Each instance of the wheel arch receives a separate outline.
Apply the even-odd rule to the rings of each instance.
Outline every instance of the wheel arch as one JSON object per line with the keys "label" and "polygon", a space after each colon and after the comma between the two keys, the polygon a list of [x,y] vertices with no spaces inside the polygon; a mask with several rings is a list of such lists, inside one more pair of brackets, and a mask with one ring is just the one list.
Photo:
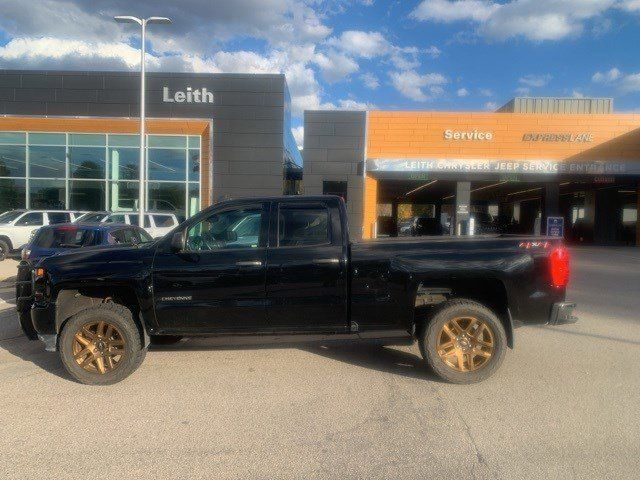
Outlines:
{"label": "wheel arch", "polygon": [[475,301],[492,310],[500,320],[505,330],[508,348],[514,349],[514,326],[509,306],[508,293],[505,285],[499,278],[491,277],[483,278],[464,279],[430,282],[424,281],[417,284],[414,299],[414,317],[415,331],[419,332],[426,327],[435,308],[442,303],[454,299],[466,299]]}
{"label": "wheel arch", "polygon": [[0,235],[0,241],[1,241],[5,242],[8,246],[10,251],[12,251],[14,248],[13,244],[10,238],[6,235]]}
{"label": "wheel arch", "polygon": [[56,301],[55,323],[56,331],[59,336],[66,322],[75,315],[85,310],[103,303],[112,302],[122,305],[130,310],[134,321],[141,337],[142,344],[146,346],[149,342],[149,337],[145,326],[140,314],[140,305],[139,300],[133,288],[121,286],[114,287],[95,287],[62,289],[58,293]]}

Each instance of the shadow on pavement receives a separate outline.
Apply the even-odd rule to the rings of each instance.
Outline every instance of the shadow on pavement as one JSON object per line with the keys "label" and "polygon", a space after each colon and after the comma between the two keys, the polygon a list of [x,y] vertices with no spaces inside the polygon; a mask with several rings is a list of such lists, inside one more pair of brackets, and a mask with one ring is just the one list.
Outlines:
{"label": "shadow on pavement", "polygon": [[186,338],[174,345],[152,345],[148,348],[150,352],[187,351],[244,350],[277,349],[293,348],[352,365],[406,377],[434,381],[442,383],[440,379],[428,369],[420,357],[409,352],[386,346],[358,343],[357,341],[325,342],[312,343],[308,342],[260,343],[224,344],[226,345],[217,344],[222,340],[215,338],[201,338]]}
{"label": "shadow on pavement", "polygon": [[39,341],[31,341],[22,336],[20,337],[7,339],[0,341],[0,349],[3,349],[22,360],[33,364],[37,367],[47,372],[55,375],[66,380],[74,381],[66,372],[57,353],[44,351],[44,344]]}
{"label": "shadow on pavement", "polygon": [[536,326],[535,328],[562,333],[564,334],[577,336],[588,337],[602,340],[606,340],[621,343],[633,345],[640,345],[640,341],[631,340],[623,338],[619,338],[603,335],[582,332],[578,331],[574,331],[566,330],[556,327],[542,326]]}

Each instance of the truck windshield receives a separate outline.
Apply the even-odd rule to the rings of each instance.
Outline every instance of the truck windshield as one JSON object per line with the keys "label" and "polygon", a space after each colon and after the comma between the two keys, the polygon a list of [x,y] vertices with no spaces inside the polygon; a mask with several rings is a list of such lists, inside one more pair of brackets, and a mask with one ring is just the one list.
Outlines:
{"label": "truck windshield", "polygon": [[33,246],[41,248],[77,248],[94,244],[96,238],[95,231],[91,229],[71,227],[60,227],[56,228],[42,228],[37,234],[33,241]]}
{"label": "truck windshield", "polygon": [[20,216],[25,211],[21,211],[11,210],[13,211],[8,211],[0,215],[0,224],[6,224],[14,220]]}

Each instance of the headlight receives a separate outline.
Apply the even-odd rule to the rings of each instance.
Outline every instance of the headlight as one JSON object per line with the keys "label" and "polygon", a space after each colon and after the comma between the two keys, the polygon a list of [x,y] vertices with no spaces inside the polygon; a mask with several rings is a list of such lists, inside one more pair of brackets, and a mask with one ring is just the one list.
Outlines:
{"label": "headlight", "polygon": [[21,254],[21,259],[24,260],[28,260],[31,253],[31,250],[27,249],[28,248],[23,248]]}

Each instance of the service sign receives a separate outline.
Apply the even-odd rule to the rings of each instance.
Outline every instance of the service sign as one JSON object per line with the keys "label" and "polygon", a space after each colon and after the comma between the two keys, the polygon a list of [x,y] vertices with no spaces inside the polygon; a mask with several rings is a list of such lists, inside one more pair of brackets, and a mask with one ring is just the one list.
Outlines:
{"label": "service sign", "polygon": [[556,237],[564,237],[564,217],[547,217],[547,226],[546,230],[547,236]]}

